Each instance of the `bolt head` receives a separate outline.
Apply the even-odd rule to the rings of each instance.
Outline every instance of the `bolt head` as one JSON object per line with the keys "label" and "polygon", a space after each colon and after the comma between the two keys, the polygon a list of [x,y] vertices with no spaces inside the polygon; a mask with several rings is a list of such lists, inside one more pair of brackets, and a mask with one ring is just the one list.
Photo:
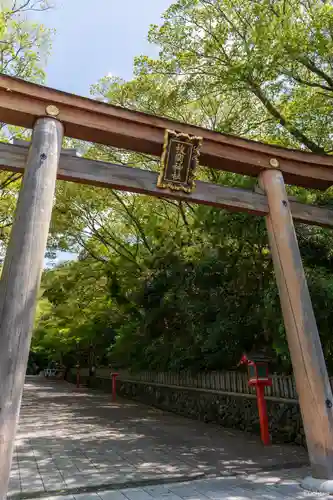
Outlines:
{"label": "bolt head", "polygon": [[278,168],[279,166],[279,161],[275,158],[271,158],[269,161],[271,167]]}
{"label": "bolt head", "polygon": [[48,105],[46,108],[46,113],[47,115],[55,117],[58,116],[60,111],[59,110],[55,105]]}

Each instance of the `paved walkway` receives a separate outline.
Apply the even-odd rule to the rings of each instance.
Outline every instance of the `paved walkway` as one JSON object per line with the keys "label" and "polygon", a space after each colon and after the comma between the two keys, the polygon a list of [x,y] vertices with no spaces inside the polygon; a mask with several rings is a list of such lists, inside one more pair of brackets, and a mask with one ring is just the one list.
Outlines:
{"label": "paved walkway", "polygon": [[130,401],[111,402],[110,395],[86,389],[80,390],[65,382],[51,382],[39,377],[29,377],[26,383],[17,438],[10,485],[9,497],[14,499],[52,497],[62,494],[61,499],[146,500],[158,499],[175,500],[190,498],[197,500],[264,498],[302,498],[307,494],[300,489],[297,481],[307,473],[307,456],[302,448],[290,446],[275,446],[264,448],[257,437],[186,419]]}

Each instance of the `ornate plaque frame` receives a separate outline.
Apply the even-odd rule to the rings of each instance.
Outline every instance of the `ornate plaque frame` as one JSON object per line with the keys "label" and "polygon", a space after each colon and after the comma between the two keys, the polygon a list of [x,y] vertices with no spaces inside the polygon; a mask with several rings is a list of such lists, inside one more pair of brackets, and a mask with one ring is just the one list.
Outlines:
{"label": "ornate plaque frame", "polygon": [[165,189],[167,188],[172,190],[183,191],[189,193],[193,191],[195,187],[194,176],[195,170],[200,153],[200,149],[202,142],[202,138],[166,129],[165,134],[163,150],[161,160],[161,168],[157,183],[157,187]]}

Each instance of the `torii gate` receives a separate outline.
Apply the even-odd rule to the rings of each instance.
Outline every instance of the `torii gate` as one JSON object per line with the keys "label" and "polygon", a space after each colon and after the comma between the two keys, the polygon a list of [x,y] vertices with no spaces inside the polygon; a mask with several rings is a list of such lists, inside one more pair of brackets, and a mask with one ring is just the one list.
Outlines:
{"label": "torii gate", "polygon": [[[285,149],[221,134],[197,127],[79,97],[6,76],[0,76],[0,120],[5,123],[34,129],[28,156],[25,146],[0,144],[0,169],[25,172],[16,210],[15,219],[5,260],[0,286],[0,500],[6,497],[16,430],[30,345],[35,309],[52,209],[56,178],[60,179],[204,204],[265,216],[270,244],[302,415],[313,477],[319,480],[333,480],[333,398],[292,219],[322,226],[333,227],[333,212],[327,209],[303,204],[288,200],[284,182],[312,188],[325,189],[333,185],[333,157]],[[164,167],[159,178],[152,172],[79,158],[60,153],[64,131],[67,136],[154,155],[161,155],[164,147]],[[257,177],[263,194],[198,181],[193,189],[191,175],[201,139],[201,165]],[[165,130],[178,131],[169,133],[165,143]]]}

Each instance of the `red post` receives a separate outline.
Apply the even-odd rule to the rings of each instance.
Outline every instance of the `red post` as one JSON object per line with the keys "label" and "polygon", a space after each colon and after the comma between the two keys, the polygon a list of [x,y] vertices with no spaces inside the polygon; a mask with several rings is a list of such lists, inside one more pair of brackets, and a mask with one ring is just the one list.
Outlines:
{"label": "red post", "polygon": [[118,373],[111,373],[112,381],[112,401],[116,401],[116,379],[118,375]]}
{"label": "red post", "polygon": [[76,369],[77,367],[76,383],[76,387],[79,388],[80,386],[80,368],[78,364],[77,366]]}
{"label": "red post", "polygon": [[264,385],[259,383],[260,384],[256,384],[257,403],[258,407],[259,417],[260,423],[261,437],[262,443],[266,446],[271,444],[269,432],[268,421],[267,409],[266,402],[264,394]]}

